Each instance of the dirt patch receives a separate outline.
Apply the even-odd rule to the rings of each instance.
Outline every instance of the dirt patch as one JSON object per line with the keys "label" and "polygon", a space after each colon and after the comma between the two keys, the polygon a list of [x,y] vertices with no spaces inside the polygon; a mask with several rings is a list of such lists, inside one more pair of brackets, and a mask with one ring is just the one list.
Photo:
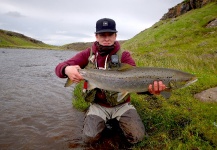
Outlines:
{"label": "dirt patch", "polygon": [[203,91],[200,93],[195,94],[195,96],[194,97],[204,102],[217,102],[217,87],[213,88]]}

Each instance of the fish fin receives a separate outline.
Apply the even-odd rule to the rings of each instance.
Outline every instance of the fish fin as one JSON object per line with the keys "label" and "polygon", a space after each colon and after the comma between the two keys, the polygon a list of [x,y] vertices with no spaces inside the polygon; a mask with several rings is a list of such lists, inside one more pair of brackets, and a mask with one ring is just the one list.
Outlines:
{"label": "fish fin", "polygon": [[121,71],[123,71],[128,70],[133,68],[135,67],[125,63],[121,63],[119,68],[116,70]]}
{"label": "fish fin", "polygon": [[164,98],[169,99],[171,96],[171,92],[169,91],[163,91],[160,93]]}
{"label": "fish fin", "polygon": [[64,87],[68,87],[74,83],[73,81],[68,78],[64,86]]}
{"label": "fish fin", "polygon": [[87,90],[91,90],[97,88],[97,87],[94,83],[90,82],[88,82]]}
{"label": "fish fin", "polygon": [[129,93],[127,92],[120,92],[119,94],[118,92],[117,102],[119,102]]}

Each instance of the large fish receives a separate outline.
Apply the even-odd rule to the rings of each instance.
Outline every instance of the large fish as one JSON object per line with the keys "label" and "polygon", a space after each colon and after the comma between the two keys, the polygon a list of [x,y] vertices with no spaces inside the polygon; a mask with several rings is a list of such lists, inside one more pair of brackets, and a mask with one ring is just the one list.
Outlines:
{"label": "large fish", "polygon": [[[118,101],[122,99],[126,94],[136,92],[136,93],[149,91],[148,90],[148,86],[154,82],[155,81],[161,81],[166,85],[166,89],[160,93],[166,98],[169,98],[172,90],[182,88],[187,86],[197,81],[197,80],[196,76],[189,73],[178,70],[165,68],[147,67],[133,67],[129,65],[124,64],[123,63],[121,68],[117,70],[110,70],[88,69],[80,69],[79,72],[83,77],[84,79],[88,81],[88,88],[86,89],[90,90],[96,88],[107,90],[120,92],[120,94],[118,98]],[[65,87],[70,86],[73,82],[69,79],[68,79],[65,85]]]}

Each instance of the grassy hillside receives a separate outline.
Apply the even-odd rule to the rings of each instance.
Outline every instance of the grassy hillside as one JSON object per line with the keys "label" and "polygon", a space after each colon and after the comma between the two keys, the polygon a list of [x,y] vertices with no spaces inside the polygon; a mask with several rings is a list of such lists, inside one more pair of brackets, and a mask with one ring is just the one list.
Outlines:
{"label": "grassy hillside", "polygon": [[[170,99],[166,100],[160,96],[148,97],[150,96],[140,96],[136,94],[132,94],[132,102],[137,109],[145,125],[148,136],[142,142],[135,145],[135,149],[203,149],[217,149],[217,103],[211,102],[202,102],[194,98],[194,94],[209,88],[217,86],[217,27],[210,28],[206,28],[206,26],[209,22],[217,17],[217,3],[211,3],[200,9],[196,9],[176,18],[157,22],[157,23],[150,28],[143,31],[123,44],[124,49],[130,50],[138,66],[150,66],[172,68],[178,69],[195,74],[198,78],[198,81],[194,84],[184,89],[174,91]],[[88,105],[88,103],[84,103],[79,90],[79,85],[75,90],[75,96],[78,101],[73,101],[73,105],[80,109],[85,109]]]}
{"label": "grassy hillside", "polygon": [[49,45],[35,39],[31,38],[19,33],[3,30],[0,29],[0,49],[1,47],[14,48],[39,48],[54,49],[58,49],[58,47],[56,46]]}
{"label": "grassy hillside", "polygon": [[73,50],[78,50],[78,51],[86,49],[92,45],[92,42],[75,42],[77,43],[72,43],[61,46],[63,50],[64,49]]}
{"label": "grassy hillside", "polygon": [[211,3],[205,7],[191,11],[181,16],[174,19],[170,19],[165,21],[160,21],[147,30],[143,31],[130,40],[129,40],[123,44],[123,47],[131,51],[134,58],[136,58],[136,61],[139,66],[150,66],[165,67],[174,68],[194,73],[198,76],[203,85],[198,91],[212,87],[217,86],[217,81],[215,81],[217,72],[217,60],[217,37],[217,27],[210,28],[206,28],[206,26],[209,22],[217,17],[217,3]]}
{"label": "grassy hillside", "polygon": [[193,85],[187,88],[178,90],[173,92],[173,96],[168,100],[164,100],[161,96],[154,98],[146,98],[133,95],[133,102],[142,117],[144,123],[149,137],[137,146],[152,149],[217,149],[217,103],[209,103],[201,102],[194,98],[194,94],[206,89],[217,86],[217,27],[211,28],[206,28],[206,26],[209,22],[217,17],[217,3],[212,3],[200,9],[193,10],[177,18],[164,21],[160,21],[148,29],[140,33],[130,40],[124,43],[124,48],[131,50],[134,58],[139,66],[150,66],[174,68],[186,71],[195,74],[199,80]]}

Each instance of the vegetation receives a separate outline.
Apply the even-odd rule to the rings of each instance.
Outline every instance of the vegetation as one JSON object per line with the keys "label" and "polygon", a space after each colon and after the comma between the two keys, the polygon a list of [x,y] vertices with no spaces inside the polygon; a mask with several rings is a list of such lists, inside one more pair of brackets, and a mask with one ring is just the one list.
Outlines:
{"label": "vegetation", "polygon": [[89,48],[92,44],[92,42],[85,42],[87,43],[82,42],[78,42],[76,43],[72,43],[61,46],[63,49],[67,49],[76,50],[80,51],[78,50],[83,50]]}
{"label": "vegetation", "polygon": [[3,30],[0,29],[0,49],[1,47],[8,48],[23,48],[30,49],[28,48],[37,49],[59,49],[59,47],[46,44],[42,42],[26,36],[22,34],[14,32]]}
{"label": "vegetation", "polygon": [[[170,68],[174,68],[195,74],[198,78],[198,81],[194,84],[184,89],[174,91],[170,99],[166,100],[160,96],[141,96],[136,94],[132,94],[132,102],[137,109],[145,125],[148,136],[142,142],[135,145],[134,149],[211,149],[217,149],[217,103],[211,102],[202,102],[194,98],[194,94],[213,87],[217,87],[217,27],[210,28],[206,28],[206,26],[209,22],[217,17],[217,3],[211,3],[200,9],[193,10],[185,14],[174,19],[170,19],[158,22],[150,28],[141,32],[133,38],[125,42],[122,46],[126,49],[130,50],[138,66],[150,66]],[[88,105],[82,98],[80,85],[76,87],[74,94],[77,101],[73,100],[73,105],[80,110],[86,109]]]}

